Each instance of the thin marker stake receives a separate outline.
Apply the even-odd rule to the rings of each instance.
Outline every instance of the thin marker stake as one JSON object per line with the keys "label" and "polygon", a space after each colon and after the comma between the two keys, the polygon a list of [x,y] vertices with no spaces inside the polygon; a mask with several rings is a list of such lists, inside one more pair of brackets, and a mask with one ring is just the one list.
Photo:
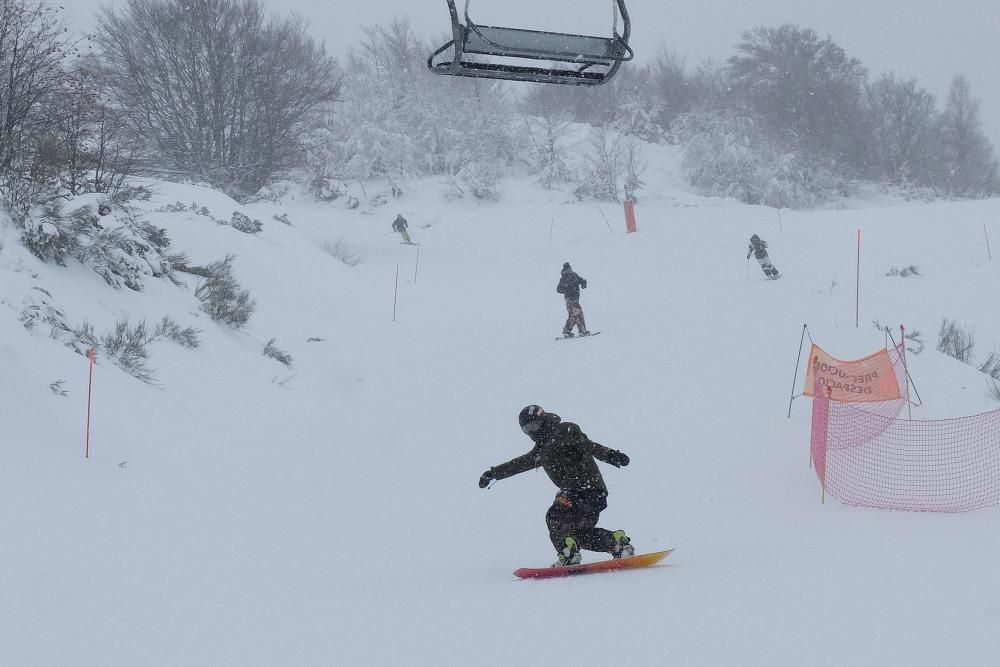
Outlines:
{"label": "thin marker stake", "polygon": [[860,271],[861,249],[861,230],[859,229],[857,233],[857,263],[856,286],[856,328],[859,328],[859,312],[860,290]]}
{"label": "thin marker stake", "polygon": [[85,459],[89,459],[90,424],[91,422],[92,386],[93,370],[96,357],[96,349],[90,349],[87,354],[89,361],[89,372],[88,383],[87,406],[86,428],[85,447]]}
{"label": "thin marker stake", "polygon": [[398,293],[398,287],[399,265],[398,261],[396,265],[395,282],[394,292],[393,315],[393,322],[397,321],[396,320],[396,316]]}

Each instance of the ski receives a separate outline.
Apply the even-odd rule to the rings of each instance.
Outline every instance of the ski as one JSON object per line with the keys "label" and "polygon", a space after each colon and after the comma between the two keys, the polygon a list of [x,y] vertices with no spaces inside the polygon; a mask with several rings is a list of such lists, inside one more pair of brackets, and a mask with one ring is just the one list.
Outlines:
{"label": "ski", "polygon": [[522,579],[535,578],[551,578],[605,572],[617,570],[649,567],[658,563],[675,549],[668,550],[618,559],[607,560],[584,564],[542,568],[522,568],[515,571],[514,575]]}
{"label": "ski", "polygon": [[567,335],[560,336],[555,338],[555,340],[561,340],[577,338],[582,338],[589,337],[597,335],[601,333],[599,330],[594,332],[590,332],[587,334],[580,334],[567,336]]}

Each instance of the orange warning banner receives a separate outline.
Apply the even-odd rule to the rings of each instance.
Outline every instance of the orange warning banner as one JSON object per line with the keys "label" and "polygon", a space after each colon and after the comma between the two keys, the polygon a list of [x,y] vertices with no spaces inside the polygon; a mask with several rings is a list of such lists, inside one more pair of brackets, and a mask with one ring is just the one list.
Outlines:
{"label": "orange warning banner", "polygon": [[872,402],[892,400],[901,398],[900,389],[896,373],[887,349],[883,349],[863,359],[848,361],[835,359],[813,343],[810,351],[808,369],[803,393],[808,396],[813,396],[814,378],[818,379],[820,385],[831,389],[830,400],[844,402]]}

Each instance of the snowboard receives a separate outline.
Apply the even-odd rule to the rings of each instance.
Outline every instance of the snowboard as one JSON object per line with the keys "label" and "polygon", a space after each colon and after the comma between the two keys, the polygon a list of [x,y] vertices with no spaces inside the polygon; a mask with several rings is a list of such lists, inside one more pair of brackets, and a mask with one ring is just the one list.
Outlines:
{"label": "snowboard", "polygon": [[400,242],[400,244],[405,245],[419,245],[419,243],[411,242]]}
{"label": "snowboard", "polygon": [[601,333],[600,331],[594,331],[596,332],[591,332],[587,334],[577,334],[573,336],[567,336],[563,335],[555,338],[555,340],[564,340],[568,339],[589,337],[597,335]]}
{"label": "snowboard", "polygon": [[515,571],[514,575],[522,579],[533,578],[551,578],[605,572],[617,570],[649,567],[658,563],[675,549],[668,550],[618,559],[614,559],[576,565],[540,568],[522,568]]}

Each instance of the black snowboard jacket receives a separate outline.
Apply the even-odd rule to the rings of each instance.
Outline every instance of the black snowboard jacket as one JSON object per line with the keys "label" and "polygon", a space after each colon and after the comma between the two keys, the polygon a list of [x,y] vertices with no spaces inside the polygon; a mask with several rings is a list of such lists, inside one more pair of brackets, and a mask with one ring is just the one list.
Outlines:
{"label": "black snowboard jacket", "polygon": [[397,232],[401,232],[406,229],[407,229],[408,225],[407,221],[399,214],[392,224],[392,229]]}
{"label": "black snowboard jacket", "polygon": [[557,292],[564,295],[567,300],[579,301],[580,295],[580,288],[587,288],[587,281],[570,269],[562,272],[561,277],[556,289]]}
{"label": "black snowboard jacket", "polygon": [[544,418],[547,422],[532,437],[536,445],[527,453],[490,469],[492,476],[498,480],[541,467],[556,486],[572,498],[576,495],[607,495],[607,487],[594,459],[620,467],[617,462],[620,452],[590,440],[577,424],[570,422],[562,422],[558,415],[549,412]]}
{"label": "black snowboard jacket", "polygon": [[767,243],[763,239],[757,238],[756,239],[752,238],[748,249],[747,258],[748,260],[752,252],[757,260],[767,257]]}

